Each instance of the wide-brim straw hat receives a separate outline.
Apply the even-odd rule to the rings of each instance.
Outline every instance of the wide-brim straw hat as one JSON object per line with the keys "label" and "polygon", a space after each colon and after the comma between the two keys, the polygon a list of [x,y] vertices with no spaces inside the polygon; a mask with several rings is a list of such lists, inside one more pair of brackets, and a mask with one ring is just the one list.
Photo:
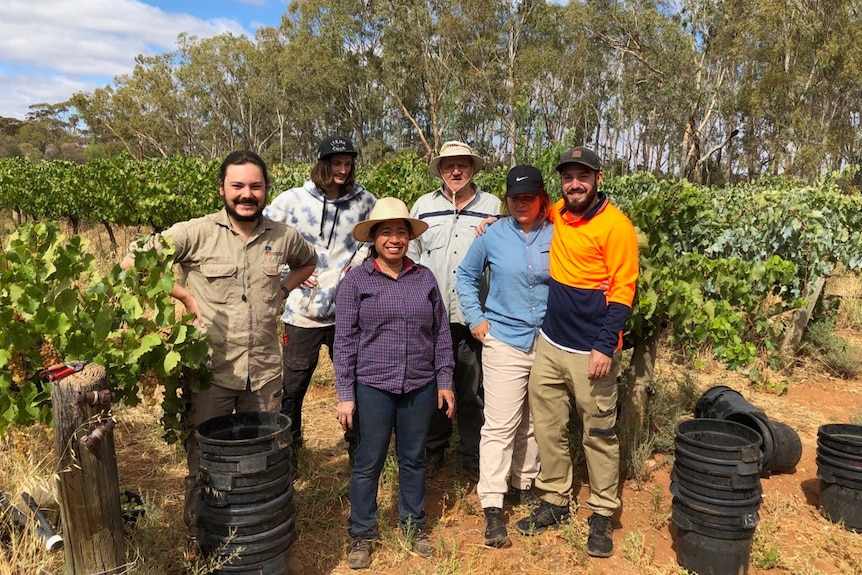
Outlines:
{"label": "wide-brim straw hat", "polygon": [[441,177],[439,166],[441,159],[449,157],[470,157],[472,161],[474,173],[480,171],[484,165],[484,159],[474,153],[472,149],[468,144],[458,141],[448,141],[443,144],[439,154],[430,161],[429,166],[429,171],[433,176]]}
{"label": "wide-brim straw hat", "polygon": [[356,240],[365,242],[372,241],[371,231],[374,225],[381,222],[391,220],[404,220],[409,224],[411,241],[428,229],[428,224],[418,219],[412,218],[404,202],[398,198],[387,197],[378,199],[368,218],[356,224],[353,230],[353,235]]}

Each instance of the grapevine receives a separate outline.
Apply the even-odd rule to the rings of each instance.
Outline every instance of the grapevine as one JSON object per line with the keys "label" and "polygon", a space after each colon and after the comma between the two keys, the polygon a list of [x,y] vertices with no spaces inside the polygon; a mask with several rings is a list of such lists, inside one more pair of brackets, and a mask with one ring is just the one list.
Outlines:
{"label": "grapevine", "polygon": [[134,270],[124,271],[116,264],[106,276],[97,272],[84,240],[76,235],[66,240],[60,233],[56,224],[33,223],[21,226],[5,240],[0,257],[0,318],[9,328],[0,332],[0,431],[10,424],[27,425],[37,421],[50,423],[50,388],[38,375],[46,365],[76,359],[89,359],[105,367],[118,400],[133,406],[139,402],[138,383],[143,373],[155,373],[163,387],[162,420],[167,440],[179,439],[184,429],[189,394],[207,383],[204,369],[207,347],[201,333],[184,318],[177,318],[174,302],[169,294],[174,281],[169,264],[172,250],[168,247],[139,254]]}

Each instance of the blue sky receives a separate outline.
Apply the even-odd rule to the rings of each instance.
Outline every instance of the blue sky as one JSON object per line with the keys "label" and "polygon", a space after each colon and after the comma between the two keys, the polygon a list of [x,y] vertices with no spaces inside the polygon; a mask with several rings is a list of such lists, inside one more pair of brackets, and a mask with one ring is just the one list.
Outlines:
{"label": "blue sky", "polygon": [[0,116],[24,119],[31,104],[63,102],[78,90],[88,92],[111,83],[115,76],[130,72],[137,54],[151,55],[175,49],[177,35],[183,31],[202,38],[227,32],[252,36],[259,26],[278,26],[288,2],[283,0],[5,0],[0,15]]}

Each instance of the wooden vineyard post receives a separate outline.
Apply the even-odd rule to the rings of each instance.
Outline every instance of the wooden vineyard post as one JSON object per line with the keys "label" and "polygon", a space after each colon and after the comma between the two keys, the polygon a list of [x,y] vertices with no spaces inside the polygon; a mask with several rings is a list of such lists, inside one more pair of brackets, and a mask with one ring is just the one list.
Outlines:
{"label": "wooden vineyard post", "polygon": [[115,450],[112,430],[114,423],[110,413],[111,394],[105,387],[105,367],[90,362],[79,372],[52,382],[52,400],[54,427],[54,447],[57,464],[56,479],[61,515],[67,573],[71,575],[89,575],[93,573],[116,575],[125,571],[125,549]]}

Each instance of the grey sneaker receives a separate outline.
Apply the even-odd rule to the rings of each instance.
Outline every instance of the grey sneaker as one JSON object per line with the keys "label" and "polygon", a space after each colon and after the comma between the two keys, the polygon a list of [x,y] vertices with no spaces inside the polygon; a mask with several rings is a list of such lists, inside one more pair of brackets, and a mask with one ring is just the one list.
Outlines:
{"label": "grey sneaker", "polygon": [[589,532],[587,543],[587,552],[590,556],[603,558],[610,557],[613,552],[613,541],[611,535],[611,517],[594,513],[588,518]]}
{"label": "grey sneaker", "polygon": [[436,549],[429,535],[423,529],[417,529],[413,535],[412,550],[418,555],[424,558],[430,557],[435,553]]}
{"label": "grey sneaker", "polygon": [[347,557],[347,564],[352,569],[366,569],[370,565],[373,541],[369,539],[357,538],[352,538],[350,544]]}
{"label": "grey sneaker", "polygon": [[508,535],[501,508],[492,507],[483,509],[486,523],[484,534],[484,542],[487,547],[498,548],[502,548],[510,546],[511,542]]}
{"label": "grey sneaker", "polygon": [[559,506],[551,504],[545,501],[541,501],[538,506],[531,511],[530,515],[521,520],[516,523],[516,529],[523,535],[531,536],[539,534],[543,532],[549,527],[556,526],[568,519],[570,512],[568,506]]}

